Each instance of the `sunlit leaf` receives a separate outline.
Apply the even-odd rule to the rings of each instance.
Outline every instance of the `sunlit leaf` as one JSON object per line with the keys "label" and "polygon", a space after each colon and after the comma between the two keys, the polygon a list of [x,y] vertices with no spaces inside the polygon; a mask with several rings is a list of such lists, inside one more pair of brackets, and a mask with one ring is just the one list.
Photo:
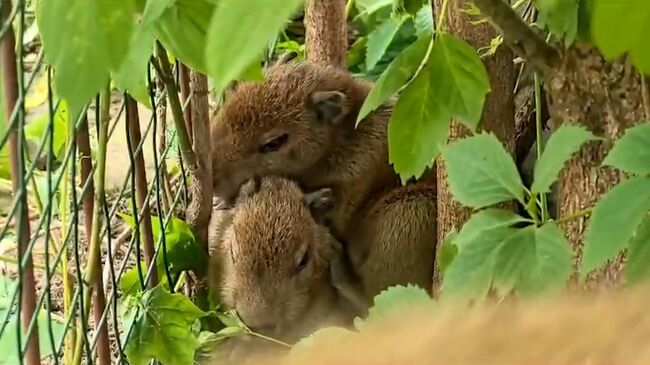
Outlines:
{"label": "sunlit leaf", "polygon": [[391,17],[370,33],[367,38],[366,51],[366,55],[365,60],[367,69],[372,69],[382,57],[402,24],[403,19],[398,19]]}
{"label": "sunlit leaf", "polygon": [[647,36],[650,32],[650,2],[643,0],[594,0],[592,10],[591,25],[592,39],[607,59],[613,59],[627,52],[630,56],[632,63],[647,75],[650,75],[650,49],[647,45]]}
{"label": "sunlit leaf", "polygon": [[371,112],[388,100],[392,96],[413,76],[424,59],[429,45],[432,40],[432,33],[428,34],[417,39],[414,43],[409,46],[393,60],[380,77],[374,84],[359,112],[357,118],[357,125]]}
{"label": "sunlit leaf", "polygon": [[111,73],[112,78],[117,88],[122,92],[126,91],[140,103],[151,109],[151,105],[147,77],[147,67],[149,67],[149,61],[152,54],[155,37],[151,29],[141,24],[133,33],[130,42],[129,50],[123,63],[119,69]]}
{"label": "sunlit leaf", "polygon": [[629,245],[629,250],[626,264],[624,270],[625,279],[629,284],[647,280],[650,276],[650,215],[646,215],[643,221],[637,230]]}
{"label": "sunlit leaf", "polygon": [[229,83],[240,76],[268,43],[285,25],[290,16],[295,12],[302,1],[298,0],[221,0],[215,12],[209,28],[205,61],[210,75],[215,81],[215,88],[219,91],[224,90]]}
{"label": "sunlit leaf", "polygon": [[413,177],[419,178],[426,168],[432,165],[441,148],[446,141],[451,120],[451,116],[447,110],[442,104],[444,91],[431,83],[431,62],[426,66],[402,92],[395,106],[389,123],[388,132],[389,159],[403,182]]}
{"label": "sunlit leaf", "polygon": [[438,103],[445,107],[452,116],[464,124],[471,130],[475,130],[481,118],[486,94],[491,90],[486,70],[475,49],[461,39],[447,34],[437,34],[434,42],[429,61],[432,87],[438,90]]}
{"label": "sunlit leaf", "polygon": [[85,105],[103,88],[108,84],[110,70],[114,70],[119,68],[127,52],[134,20],[134,2],[130,0],[89,0],[85,1],[67,0],[43,0],[38,3],[37,12],[37,19],[46,58],[55,69],[55,85],[57,94],[69,102],[71,118],[75,120]]}

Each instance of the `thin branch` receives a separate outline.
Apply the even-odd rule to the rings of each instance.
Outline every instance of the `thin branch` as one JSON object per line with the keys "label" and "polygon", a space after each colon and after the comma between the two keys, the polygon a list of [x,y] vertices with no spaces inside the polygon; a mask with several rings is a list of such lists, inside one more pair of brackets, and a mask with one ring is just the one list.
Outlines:
{"label": "thin branch", "polygon": [[513,51],[523,58],[540,73],[546,74],[557,66],[560,60],[560,56],[557,50],[545,43],[543,39],[531,29],[507,3],[502,0],[474,0],[474,3],[479,10],[490,19],[491,23],[496,27],[503,36],[505,41]]}
{"label": "thin branch", "polygon": [[184,119],[182,106],[178,94],[178,89],[175,81],[172,75],[172,70],[169,61],[167,53],[161,44],[157,41],[157,54],[155,59],[151,59],[158,76],[164,83],[167,91],[173,118],[177,133],[178,141],[183,159],[187,163],[190,170],[193,171],[197,169],[197,161],[196,156],[193,150]]}

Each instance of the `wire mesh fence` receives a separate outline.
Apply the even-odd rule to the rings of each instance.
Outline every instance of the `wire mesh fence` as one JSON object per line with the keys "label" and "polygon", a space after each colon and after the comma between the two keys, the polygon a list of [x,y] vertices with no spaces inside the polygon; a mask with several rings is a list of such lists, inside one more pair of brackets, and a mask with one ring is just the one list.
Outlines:
{"label": "wire mesh fence", "polygon": [[[188,281],[169,270],[166,246],[170,243],[165,232],[174,219],[182,218],[189,201],[188,179],[178,147],[175,128],[167,123],[168,112],[165,87],[151,70],[148,75],[151,109],[144,108],[127,94],[121,94],[109,87],[74,120],[67,109],[65,100],[58,98],[52,86],[52,71],[44,61],[43,53],[33,29],[34,14],[24,1],[0,2],[2,10],[2,74],[0,144],[0,341],[0,364],[35,364],[126,363],[125,340],[131,331],[133,321],[121,321],[119,295],[128,288],[125,275],[135,274],[132,283],[141,289],[166,280],[171,292],[183,290]],[[189,110],[191,92],[186,68],[176,63],[174,71],[184,109]],[[147,264],[161,261],[162,265]]]}

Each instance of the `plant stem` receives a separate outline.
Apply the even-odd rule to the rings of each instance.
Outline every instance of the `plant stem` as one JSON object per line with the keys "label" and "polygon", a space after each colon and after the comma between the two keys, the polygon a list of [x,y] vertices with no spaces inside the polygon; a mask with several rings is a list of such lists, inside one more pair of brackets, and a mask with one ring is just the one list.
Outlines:
{"label": "plant stem", "polygon": [[[542,131],[542,112],[541,89],[539,78],[536,71],[534,74],[534,86],[535,102],[536,124],[536,141],[537,145],[536,148],[537,160],[539,163],[543,150]],[[548,218],[548,206],[546,193],[540,193],[541,207],[541,221],[546,222]]]}
{"label": "plant stem", "polygon": [[[69,277],[68,271],[67,241],[66,241],[68,226],[67,220],[68,216],[68,206],[70,201],[69,176],[70,163],[62,167],[63,180],[61,184],[61,197],[59,201],[59,215],[61,222],[60,238],[61,246],[61,272],[65,273],[62,278],[64,302],[64,317],[74,316],[74,308],[72,308],[73,284]],[[71,364],[73,357],[74,346],[76,342],[78,327],[71,326],[65,339],[64,350],[64,364]],[[70,150],[72,142],[75,137],[75,129],[74,122],[68,122],[69,126],[66,138],[66,150]],[[76,161],[71,162],[76,164]]]}
{"label": "plant stem", "polygon": [[584,216],[590,215],[592,211],[592,208],[587,208],[574,213],[565,217],[555,220],[553,221],[557,224],[560,224],[565,223],[572,220],[583,217]]}
{"label": "plant stem", "polygon": [[183,109],[178,94],[178,89],[175,81],[172,75],[172,72],[167,53],[161,44],[157,41],[156,46],[157,55],[155,59],[151,59],[158,76],[164,83],[167,93],[177,134],[178,142],[182,156],[187,165],[192,172],[197,169],[197,161],[196,156],[193,150],[184,119],[183,114]]}
{"label": "plant stem", "polygon": [[247,328],[247,334],[263,339],[282,346],[285,347],[289,348],[293,347],[291,345],[279,340],[260,334],[251,330]]}
{"label": "plant stem", "polygon": [[[350,13],[352,9],[355,4],[355,0],[347,0],[346,7],[346,19],[348,18]],[[286,33],[284,33],[285,35],[286,37]]]}
{"label": "plant stem", "polygon": [[[100,105],[101,109],[101,113],[99,122],[97,154],[97,166],[94,179],[95,185],[93,221],[92,228],[92,235],[90,238],[90,245],[88,249],[88,259],[86,268],[84,272],[84,282],[89,284],[88,289],[84,292],[83,305],[83,309],[87,319],[90,311],[92,294],[96,283],[97,276],[101,274],[101,266],[100,262],[101,250],[101,243],[100,239],[101,223],[103,212],[103,206],[104,186],[106,166],[106,156],[108,129],[108,125],[110,118],[110,84],[107,83],[106,88],[102,91]],[[82,336],[78,336],[75,348],[75,352],[73,360],[73,364],[80,364],[83,346]],[[106,327],[100,327],[99,323],[95,323],[95,330],[101,333],[105,331]],[[109,335],[106,331],[105,336]],[[99,287],[101,289],[101,280]],[[102,303],[98,304],[103,307]]]}
{"label": "plant stem", "polygon": [[437,31],[444,32],[444,22],[446,17],[448,0],[443,0],[441,7],[439,18],[437,24],[435,24],[435,28]]}

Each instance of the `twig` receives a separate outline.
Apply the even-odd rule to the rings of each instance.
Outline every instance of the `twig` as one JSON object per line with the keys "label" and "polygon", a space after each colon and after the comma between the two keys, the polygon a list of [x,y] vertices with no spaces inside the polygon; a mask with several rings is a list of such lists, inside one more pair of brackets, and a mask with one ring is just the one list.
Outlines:
{"label": "twig", "polygon": [[178,94],[178,89],[175,81],[172,75],[171,66],[169,62],[167,53],[160,43],[157,41],[157,57],[152,59],[152,63],[158,76],[165,84],[174,122],[176,128],[178,141],[182,156],[191,172],[197,169],[197,164],[196,156],[192,148],[192,146],[185,123],[183,115],[183,109]]}
{"label": "twig", "polygon": [[545,43],[543,39],[531,29],[507,3],[502,0],[474,0],[474,3],[484,15],[486,15],[503,36],[505,41],[513,51],[523,58],[538,71],[543,74],[547,74],[559,64],[560,56],[557,50]]}
{"label": "twig", "polygon": [[570,215],[563,217],[553,221],[554,222],[559,225],[581,217],[589,215],[593,212],[591,208],[587,208],[579,211]]}

